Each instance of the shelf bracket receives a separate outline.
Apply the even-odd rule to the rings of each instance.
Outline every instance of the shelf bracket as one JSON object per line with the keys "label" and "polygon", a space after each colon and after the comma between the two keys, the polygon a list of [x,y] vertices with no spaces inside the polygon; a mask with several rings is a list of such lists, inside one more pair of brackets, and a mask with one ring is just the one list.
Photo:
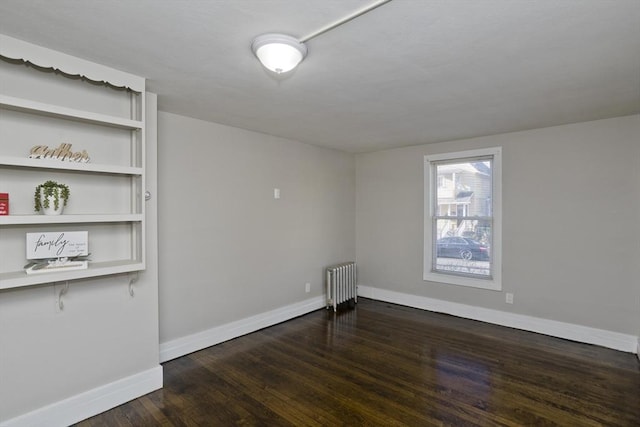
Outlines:
{"label": "shelf bracket", "polygon": [[68,292],[69,288],[69,283],[70,282],[66,281],[63,287],[61,287],[59,292],[58,292],[56,304],[59,311],[63,311],[64,309],[63,295],[64,295]]}
{"label": "shelf bracket", "polygon": [[133,286],[138,280],[139,276],[138,277],[138,272],[134,272],[129,274],[129,281],[128,288],[130,296],[134,298],[135,294]]}

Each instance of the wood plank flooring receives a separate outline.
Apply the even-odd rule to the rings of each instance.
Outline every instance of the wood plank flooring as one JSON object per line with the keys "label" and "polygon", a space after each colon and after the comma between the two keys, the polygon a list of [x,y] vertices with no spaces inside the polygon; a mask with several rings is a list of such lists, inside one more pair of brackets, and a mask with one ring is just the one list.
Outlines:
{"label": "wood plank flooring", "polygon": [[634,355],[483,323],[361,298],[356,309],[337,312],[321,310],[177,359],[164,364],[164,388],[78,424],[78,426],[373,426],[640,426],[640,363]]}

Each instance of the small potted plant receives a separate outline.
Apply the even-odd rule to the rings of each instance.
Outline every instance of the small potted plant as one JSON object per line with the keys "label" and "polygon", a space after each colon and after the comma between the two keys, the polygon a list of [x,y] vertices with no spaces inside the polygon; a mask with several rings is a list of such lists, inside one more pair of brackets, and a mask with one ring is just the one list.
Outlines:
{"label": "small potted plant", "polygon": [[67,185],[50,180],[49,180],[44,183],[37,186],[34,195],[34,205],[35,211],[41,211],[46,215],[57,215],[61,214],[63,209],[67,204],[70,193],[69,187]]}

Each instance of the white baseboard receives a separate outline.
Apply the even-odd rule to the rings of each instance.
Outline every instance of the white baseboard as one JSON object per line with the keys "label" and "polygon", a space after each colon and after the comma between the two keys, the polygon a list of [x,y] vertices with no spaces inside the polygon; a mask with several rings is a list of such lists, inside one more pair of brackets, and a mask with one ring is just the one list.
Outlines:
{"label": "white baseboard", "polygon": [[326,300],[324,296],[319,296],[294,304],[218,326],[204,331],[160,344],[160,361],[165,362],[211,346],[294,318],[326,306]]}
{"label": "white baseboard", "polygon": [[161,365],[148,370],[113,382],[49,405],[36,410],[0,423],[1,427],[25,427],[46,426],[50,427],[67,426],[91,417],[163,387],[163,371]]}
{"label": "white baseboard", "polygon": [[579,325],[489,309],[441,300],[359,285],[358,290],[358,295],[363,297],[446,314],[543,334],[570,340],[591,344],[631,353],[640,353],[640,343],[639,338],[631,335]]}

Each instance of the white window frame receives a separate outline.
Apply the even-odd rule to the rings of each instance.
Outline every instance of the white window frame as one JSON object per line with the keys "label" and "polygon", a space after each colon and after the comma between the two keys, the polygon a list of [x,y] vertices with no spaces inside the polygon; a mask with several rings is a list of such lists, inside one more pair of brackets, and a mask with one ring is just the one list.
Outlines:
{"label": "white window frame", "polygon": [[[492,147],[481,149],[431,155],[425,155],[424,160],[424,248],[423,279],[429,281],[491,290],[502,291],[502,163],[502,147]],[[493,216],[491,253],[492,261],[492,276],[487,278],[463,276],[433,270],[433,238],[433,218],[437,208],[435,197],[437,185],[434,162],[463,160],[490,155],[493,159],[492,164],[492,210]]]}

